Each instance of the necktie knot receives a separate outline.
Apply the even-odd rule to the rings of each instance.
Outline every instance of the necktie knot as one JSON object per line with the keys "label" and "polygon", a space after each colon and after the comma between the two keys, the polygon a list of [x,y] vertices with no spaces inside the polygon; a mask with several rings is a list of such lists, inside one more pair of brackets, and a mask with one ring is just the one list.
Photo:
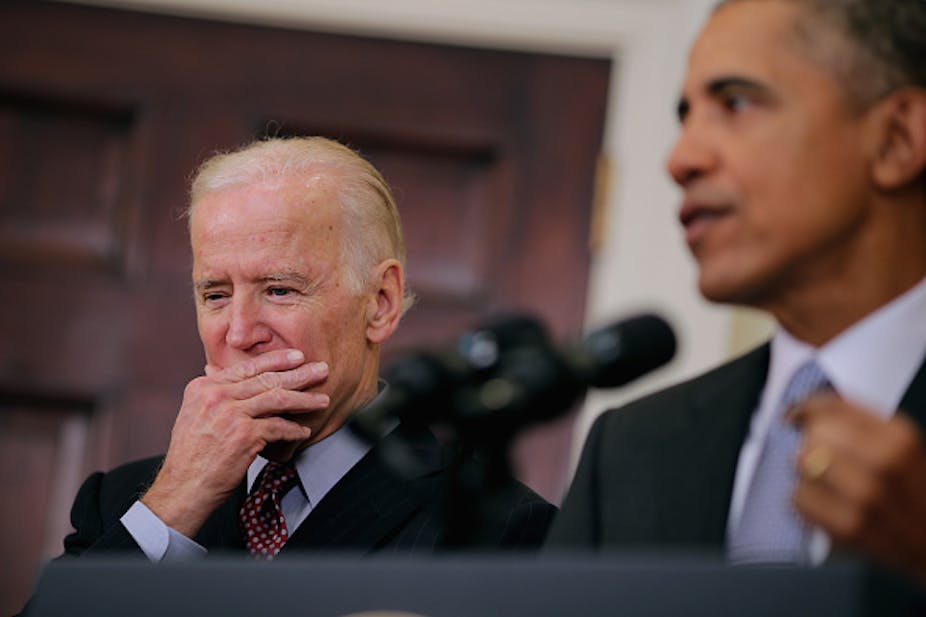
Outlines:
{"label": "necktie knot", "polygon": [[258,483],[259,489],[275,495],[282,496],[297,484],[297,473],[292,462],[282,463],[278,463],[271,461],[266,464]]}
{"label": "necktie knot", "polygon": [[831,389],[832,387],[825,373],[816,361],[812,359],[807,361],[796,370],[788,384],[782,397],[782,411],[786,411],[792,407],[802,402],[818,391]]}
{"label": "necktie knot", "polygon": [[282,463],[268,462],[262,471],[251,492],[245,501],[239,513],[241,523],[249,553],[257,559],[269,560],[274,558],[288,539],[289,533],[281,506],[282,497],[298,483],[298,475],[292,462]]}

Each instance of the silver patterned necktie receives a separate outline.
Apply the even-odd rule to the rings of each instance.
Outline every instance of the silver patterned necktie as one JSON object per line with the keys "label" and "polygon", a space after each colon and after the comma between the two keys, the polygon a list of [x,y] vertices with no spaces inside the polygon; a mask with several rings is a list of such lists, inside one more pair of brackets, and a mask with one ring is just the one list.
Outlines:
{"label": "silver patterned necktie", "polygon": [[799,517],[792,504],[792,496],[798,476],[794,464],[801,436],[794,426],[784,421],[785,415],[790,408],[808,398],[811,394],[831,387],[826,375],[814,360],[808,360],[794,373],[782,397],[771,425],[748,492],[739,523],[731,535],[728,550],[728,560],[735,563],[784,562],[807,563],[810,527]]}

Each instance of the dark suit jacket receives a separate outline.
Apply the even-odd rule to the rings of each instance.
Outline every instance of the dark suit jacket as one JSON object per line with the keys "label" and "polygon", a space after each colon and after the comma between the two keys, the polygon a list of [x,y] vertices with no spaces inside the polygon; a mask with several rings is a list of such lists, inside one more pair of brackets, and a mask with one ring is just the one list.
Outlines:
{"label": "dark suit jacket", "polygon": [[[769,345],[765,345],[697,378],[651,395],[620,409],[608,411],[596,421],[587,439],[576,476],[547,541],[552,549],[664,547],[722,551],[738,456],[763,388],[769,364]],[[901,404],[901,409],[926,427],[926,362],[919,369]]]}
{"label": "dark suit jacket", "polygon": [[[441,546],[446,530],[444,507],[448,477],[444,467],[446,451],[427,430],[414,431],[400,427],[375,447],[333,487],[291,536],[281,553],[332,551],[343,551],[361,554],[381,551],[402,553],[432,550]],[[70,518],[75,531],[65,539],[65,555],[99,554],[104,552],[127,551],[142,555],[140,549],[119,520],[155,477],[162,458],[157,457],[126,464],[107,473],[96,472],[84,482],[74,502]],[[496,546],[504,548],[531,548],[540,546],[556,509],[524,485],[512,479],[499,494],[491,510],[486,531]],[[210,551],[244,551],[244,544],[238,521],[238,512],[246,495],[243,482],[237,493],[212,514],[194,540]],[[410,445],[420,463],[419,471],[411,478],[403,478],[393,473],[379,456],[384,445],[398,439]]]}

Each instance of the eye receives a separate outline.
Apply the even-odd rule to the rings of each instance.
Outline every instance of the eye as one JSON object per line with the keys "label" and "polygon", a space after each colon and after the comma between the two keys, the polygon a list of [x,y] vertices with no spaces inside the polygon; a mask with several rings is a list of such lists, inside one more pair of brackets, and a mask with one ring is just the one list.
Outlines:
{"label": "eye", "polygon": [[292,288],[284,287],[270,287],[267,291],[268,295],[276,297],[286,297],[294,293],[294,291]]}
{"label": "eye", "polygon": [[227,294],[223,292],[207,292],[202,294],[201,298],[203,303],[207,306],[216,306],[220,305],[227,300]]}
{"label": "eye", "polygon": [[735,93],[731,92],[723,96],[722,101],[723,106],[730,112],[735,113],[743,112],[753,105],[754,102],[752,98],[743,93]]}

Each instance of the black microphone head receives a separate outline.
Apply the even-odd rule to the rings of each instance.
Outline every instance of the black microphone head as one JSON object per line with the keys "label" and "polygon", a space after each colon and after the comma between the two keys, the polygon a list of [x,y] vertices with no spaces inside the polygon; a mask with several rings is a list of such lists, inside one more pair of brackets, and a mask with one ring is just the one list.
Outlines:
{"label": "black microphone head", "polygon": [[469,330],[459,337],[456,346],[456,351],[468,364],[472,369],[482,371],[494,368],[502,355],[509,350],[526,347],[547,346],[549,342],[545,328],[538,319],[525,315],[510,315],[500,317]]}
{"label": "black microphone head", "polygon": [[665,320],[655,314],[645,314],[625,320],[595,331],[586,336],[575,356],[575,364],[587,383],[597,387],[616,387],[627,383],[669,362],[674,356],[677,345],[673,330]]}

